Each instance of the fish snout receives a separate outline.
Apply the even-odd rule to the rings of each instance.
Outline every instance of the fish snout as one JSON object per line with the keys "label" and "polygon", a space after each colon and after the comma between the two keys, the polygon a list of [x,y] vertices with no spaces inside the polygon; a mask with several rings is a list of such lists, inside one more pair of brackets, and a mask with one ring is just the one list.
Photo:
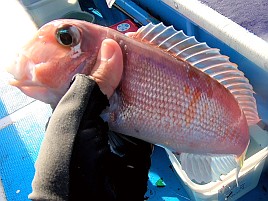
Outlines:
{"label": "fish snout", "polygon": [[8,83],[13,86],[20,86],[21,84],[26,82],[32,80],[33,74],[33,70],[35,66],[34,62],[25,55],[24,54],[20,54],[14,62],[13,65],[8,66],[6,69],[7,72],[13,76],[13,79]]}

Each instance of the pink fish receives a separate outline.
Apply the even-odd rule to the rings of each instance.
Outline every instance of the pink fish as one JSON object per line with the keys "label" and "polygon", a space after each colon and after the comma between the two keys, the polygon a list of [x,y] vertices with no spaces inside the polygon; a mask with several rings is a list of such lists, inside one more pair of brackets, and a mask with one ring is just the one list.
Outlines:
{"label": "pink fish", "polygon": [[106,38],[111,38],[119,43],[123,52],[124,68],[122,80],[114,95],[110,99],[110,106],[103,116],[108,122],[111,130],[138,138],[159,145],[179,154],[182,166],[190,178],[198,182],[209,182],[218,179],[221,174],[225,174],[235,168],[239,169],[242,165],[249,142],[249,126],[259,121],[253,89],[249,82],[242,72],[237,69],[237,65],[230,62],[228,57],[220,54],[218,49],[208,47],[205,43],[198,43],[194,37],[188,37],[182,31],[178,31],[171,27],[166,27],[162,23],[155,25],[149,24],[139,29],[135,34],[125,35],[108,28],[77,20],[57,20],[49,23],[40,28],[35,37],[24,47],[15,65],[8,71],[14,75],[15,81],[10,83],[26,94],[49,104],[55,105],[66,92],[73,76],[78,73],[88,74],[94,65],[102,41]]}

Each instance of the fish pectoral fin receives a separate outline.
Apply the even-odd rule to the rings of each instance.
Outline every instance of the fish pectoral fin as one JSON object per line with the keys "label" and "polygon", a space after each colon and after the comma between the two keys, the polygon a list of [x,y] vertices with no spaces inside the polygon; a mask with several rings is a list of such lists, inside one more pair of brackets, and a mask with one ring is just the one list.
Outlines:
{"label": "fish pectoral fin", "polygon": [[109,131],[108,134],[109,143],[111,151],[115,154],[121,157],[125,155],[126,150],[129,149],[129,146],[135,146],[137,145],[135,141],[130,137],[122,134],[111,131]]}
{"label": "fish pectoral fin", "polygon": [[181,153],[180,155],[180,159],[182,168],[190,179],[197,182],[198,183],[207,183],[221,179],[220,178],[220,176],[228,173],[232,170],[236,168],[237,170],[237,177],[239,171],[241,167],[241,165],[237,159],[236,155],[230,154],[227,155],[223,154],[197,154],[185,153]]}

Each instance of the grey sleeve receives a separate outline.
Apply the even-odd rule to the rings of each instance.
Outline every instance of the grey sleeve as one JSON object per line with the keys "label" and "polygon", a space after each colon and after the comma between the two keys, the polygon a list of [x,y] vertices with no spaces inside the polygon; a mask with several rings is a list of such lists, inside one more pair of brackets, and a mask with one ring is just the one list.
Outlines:
{"label": "grey sleeve", "polygon": [[76,75],[76,76],[67,93],[63,97],[55,109],[50,119],[40,150],[35,166],[36,170],[32,184],[32,192],[29,196],[29,199],[34,200],[68,200],[69,191],[70,169],[70,164],[74,141],[82,119],[85,112],[87,113],[87,118],[93,118],[101,112],[108,104],[108,100],[106,96],[102,94],[96,82],[92,80],[88,77],[83,75]]}

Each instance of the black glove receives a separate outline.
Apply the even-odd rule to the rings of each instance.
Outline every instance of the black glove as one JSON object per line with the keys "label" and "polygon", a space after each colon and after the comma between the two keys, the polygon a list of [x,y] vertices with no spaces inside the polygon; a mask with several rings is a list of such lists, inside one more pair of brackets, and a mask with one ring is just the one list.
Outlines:
{"label": "black glove", "polygon": [[70,193],[69,200],[111,200],[115,200],[116,195],[115,194],[112,180],[107,169],[109,166],[108,162],[111,154],[110,149],[108,143],[108,136],[107,134],[108,128],[107,124],[104,123],[102,119],[98,117],[97,119],[93,120],[87,120],[83,125],[84,129],[79,129],[75,139],[72,155],[70,169]]}
{"label": "black glove", "polygon": [[144,200],[144,195],[147,189],[148,174],[151,162],[152,145],[143,141],[122,135],[113,133],[108,135],[108,127],[99,116],[102,111],[108,104],[107,97],[103,95],[95,82],[86,76],[81,75],[77,75],[75,80],[54,111],[48,125],[44,140],[42,144],[36,165],[36,171],[32,186],[33,186],[33,193],[28,196],[33,200],[104,200],[111,201],[115,200],[119,201],[123,200],[134,201]]}

